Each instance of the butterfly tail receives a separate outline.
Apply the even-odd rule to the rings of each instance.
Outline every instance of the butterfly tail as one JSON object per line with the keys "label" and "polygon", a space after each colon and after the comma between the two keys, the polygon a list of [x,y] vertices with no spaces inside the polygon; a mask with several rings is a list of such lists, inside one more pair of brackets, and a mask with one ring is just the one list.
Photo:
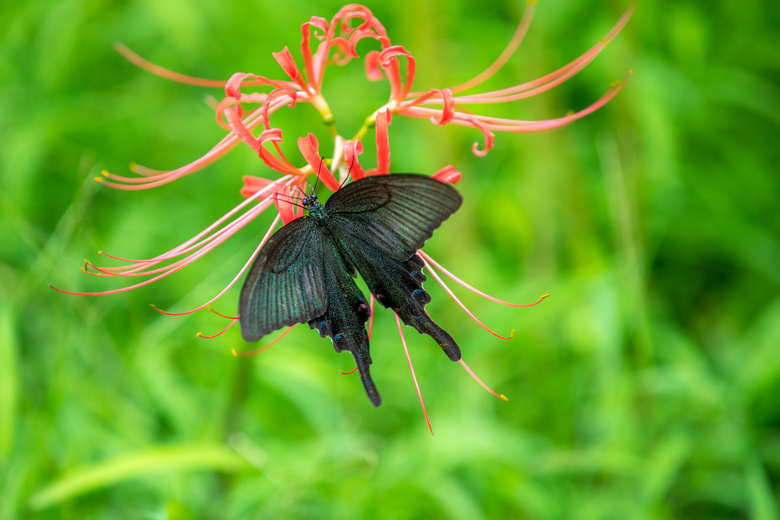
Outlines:
{"label": "butterfly tail", "polygon": [[382,400],[371,377],[369,368],[372,362],[369,349],[369,341],[365,326],[370,316],[368,303],[348,272],[341,258],[334,256],[326,258],[326,281],[329,303],[326,313],[308,322],[310,327],[318,330],[322,337],[330,337],[336,352],[348,351],[353,355],[364,387],[371,402],[377,407],[381,405]]}
{"label": "butterfly tail", "polygon": [[[370,400],[377,407],[381,405],[382,400],[377,390],[370,373],[370,366],[372,362],[370,355],[368,338],[364,326],[365,321],[360,319],[360,313],[356,312],[353,316],[346,316],[340,313],[341,309],[337,308],[330,310],[324,315],[309,322],[311,328],[317,329],[322,337],[330,337],[337,352],[347,351],[351,353],[356,363],[363,385]],[[355,316],[359,320],[353,320]]]}
{"label": "butterfly tail", "polygon": [[358,368],[358,371],[367,394],[372,403],[377,407],[381,406],[382,400],[371,377],[369,369],[371,362],[367,347],[368,343],[366,339],[366,349],[359,349],[352,352],[354,358]]}
{"label": "butterfly tail", "polygon": [[461,352],[459,347],[450,334],[436,324],[424,310],[416,310],[415,314],[411,316],[407,315],[400,310],[395,310],[406,325],[410,325],[421,333],[428,335],[436,341],[451,361],[458,362],[461,358]]}

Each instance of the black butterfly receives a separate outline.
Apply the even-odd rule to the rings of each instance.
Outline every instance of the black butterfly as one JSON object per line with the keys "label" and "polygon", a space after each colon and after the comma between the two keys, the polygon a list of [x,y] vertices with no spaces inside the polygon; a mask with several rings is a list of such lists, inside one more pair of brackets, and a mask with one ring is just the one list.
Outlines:
{"label": "black butterfly", "polygon": [[239,308],[241,332],[245,341],[255,341],[281,327],[307,322],[324,337],[329,336],[337,352],[348,351],[354,356],[364,386],[372,403],[378,407],[382,402],[369,373],[371,360],[365,324],[369,318],[368,302],[353,280],[359,271],[371,292],[379,302],[395,311],[404,323],[434,338],[451,360],[458,361],[461,357],[460,349],[450,335],[433,322],[424,308],[431,298],[421,285],[427,279],[422,272],[423,262],[416,253],[439,225],[461,205],[462,199],[459,193],[449,185],[425,176],[410,174],[394,174],[368,177],[354,182],[335,192],[323,206],[314,194],[305,197],[302,204],[310,213],[287,224],[272,236],[256,258],[242,289]]}

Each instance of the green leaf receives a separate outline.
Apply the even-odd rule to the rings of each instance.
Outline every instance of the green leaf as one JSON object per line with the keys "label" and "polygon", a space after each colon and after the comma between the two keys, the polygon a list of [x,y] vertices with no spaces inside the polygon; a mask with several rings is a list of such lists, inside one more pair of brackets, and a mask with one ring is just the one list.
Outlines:
{"label": "green leaf", "polygon": [[66,474],[59,480],[35,493],[30,497],[29,506],[33,509],[43,509],[85,493],[112,485],[125,480],[144,476],[158,472],[205,470],[229,472],[236,472],[247,466],[246,461],[232,450],[221,445],[188,445],[184,446],[162,446],[122,455],[91,465],[78,468]]}

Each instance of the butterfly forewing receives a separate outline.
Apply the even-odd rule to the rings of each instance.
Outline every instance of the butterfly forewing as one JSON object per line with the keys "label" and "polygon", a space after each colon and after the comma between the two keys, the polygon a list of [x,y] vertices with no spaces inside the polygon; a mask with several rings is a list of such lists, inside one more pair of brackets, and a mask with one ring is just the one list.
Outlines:
{"label": "butterfly forewing", "polygon": [[460,206],[462,199],[459,193],[449,185],[424,176],[409,174],[395,174],[384,176],[370,177],[346,186],[332,195],[325,206],[330,217],[339,227],[393,260],[406,261],[421,247],[439,225]]}
{"label": "butterfly forewing", "polygon": [[329,306],[323,264],[323,253],[326,238],[311,218],[303,217],[289,223],[273,235],[262,249],[252,266],[241,292],[239,308],[242,336],[247,341],[255,341],[267,334],[282,327],[305,322],[323,314]]}

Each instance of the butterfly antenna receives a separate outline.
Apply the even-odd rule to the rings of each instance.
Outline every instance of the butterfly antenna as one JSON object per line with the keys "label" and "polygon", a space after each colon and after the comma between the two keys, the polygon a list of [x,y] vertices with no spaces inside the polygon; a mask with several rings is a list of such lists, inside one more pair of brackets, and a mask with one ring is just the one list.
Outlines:
{"label": "butterfly antenna", "polygon": [[321,157],[320,165],[315,173],[315,184],[314,184],[312,193],[316,193],[316,189],[319,179],[319,172],[321,168],[324,161],[324,157]]}
{"label": "butterfly antenna", "polygon": [[301,196],[305,198],[307,196],[304,190],[297,184],[295,184],[294,187],[298,189],[298,190],[301,194]]}
{"label": "butterfly antenna", "polygon": [[[297,202],[291,197],[287,195],[282,195],[277,193],[277,198],[279,198],[283,202],[288,203],[299,208],[304,208],[304,207],[301,203]],[[281,197],[285,197],[288,199],[286,200],[282,200]]]}
{"label": "butterfly antenna", "polygon": [[349,167],[347,175],[345,177],[341,183],[339,187],[340,190],[347,182],[350,177],[351,172],[352,168],[354,165],[355,158],[353,157]]}

